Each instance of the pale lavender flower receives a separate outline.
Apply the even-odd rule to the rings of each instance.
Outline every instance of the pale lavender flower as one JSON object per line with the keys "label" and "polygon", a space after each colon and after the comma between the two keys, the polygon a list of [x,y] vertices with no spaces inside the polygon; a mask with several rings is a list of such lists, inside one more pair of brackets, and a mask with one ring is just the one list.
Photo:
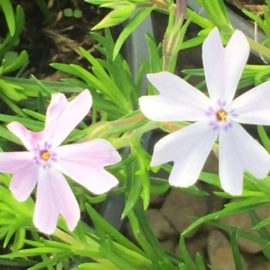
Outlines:
{"label": "pale lavender flower", "polygon": [[27,199],[37,184],[36,201],[34,213],[34,224],[40,231],[49,234],[53,233],[56,227],[58,216],[60,213],[66,221],[68,228],[72,231],[76,226],[80,217],[80,210],[74,195],[63,174],[68,176],[94,194],[101,194],[109,190],[118,184],[117,179],[105,170],[104,166],[115,164],[121,160],[120,156],[110,143],[103,139],[96,139],[91,141],[59,146],[69,134],[86,115],[89,111],[92,103],[92,98],[88,90],[85,90],[72,100],[68,102],[64,94],[58,93],[53,95],[47,111],[45,127],[43,131],[39,132],[33,132],[27,129],[21,124],[17,122],[13,122],[8,125],[8,129],[20,139],[28,151],[26,152],[14,152],[0,153],[0,171],[10,173],[13,175],[10,187],[13,194],[19,201],[23,201]]}
{"label": "pale lavender flower", "polygon": [[243,174],[246,170],[259,179],[265,178],[270,168],[270,158],[266,150],[242,128],[239,123],[265,125],[270,125],[270,81],[266,82],[245,93],[233,100],[243,70],[249,54],[249,45],[243,33],[236,30],[225,48],[224,48],[217,28],[214,28],[204,42],[202,49],[202,55],[206,82],[209,93],[208,97],[181,78],[167,72],[162,72],[154,74],[148,74],[148,79],[161,93],[157,96],[146,96],[140,98],[140,107],[142,111],[149,119],[157,121],[191,121],[196,123],[170,134],[163,138],[155,145],[151,166],[156,166],[170,161],[174,163],[169,179],[169,183],[174,186],[187,187],[195,183],[212,148],[215,141],[219,137],[219,174],[222,188],[227,192],[234,195],[241,195],[243,186]]}

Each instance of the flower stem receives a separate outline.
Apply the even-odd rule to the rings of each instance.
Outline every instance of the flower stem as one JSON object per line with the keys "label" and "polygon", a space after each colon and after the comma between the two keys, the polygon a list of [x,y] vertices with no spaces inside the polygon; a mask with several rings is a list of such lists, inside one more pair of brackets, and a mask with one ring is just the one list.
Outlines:
{"label": "flower stem", "polygon": [[256,52],[262,56],[266,57],[270,59],[270,49],[257,42],[251,38],[247,37],[249,44],[252,50],[256,51]]}

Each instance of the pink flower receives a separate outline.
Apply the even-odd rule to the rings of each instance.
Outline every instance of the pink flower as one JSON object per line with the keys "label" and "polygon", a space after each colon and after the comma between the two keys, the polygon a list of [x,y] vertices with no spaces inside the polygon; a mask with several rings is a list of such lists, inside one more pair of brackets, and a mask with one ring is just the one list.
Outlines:
{"label": "pink flower", "polygon": [[140,97],[140,106],[142,111],[149,119],[157,121],[190,121],[195,123],[163,138],[155,145],[151,165],[156,166],[171,161],[175,162],[169,178],[169,183],[174,186],[187,187],[196,182],[215,141],[219,137],[219,174],[222,188],[230,194],[240,195],[242,191],[244,171],[248,171],[260,179],[266,177],[270,167],[270,157],[266,150],[241,127],[240,123],[249,124],[270,125],[270,81],[266,82],[245,93],[233,100],[237,87],[240,78],[249,54],[249,45],[243,33],[239,31],[235,31],[227,46],[224,48],[217,28],[215,28],[203,43],[202,54],[205,76],[209,98],[184,80],[168,72],[162,72],[154,74],[148,74],[148,79],[159,91],[161,95]]}
{"label": "pink flower", "polygon": [[20,139],[28,151],[24,152],[14,152],[0,153],[0,171],[11,173],[13,176],[10,186],[12,193],[19,201],[23,201],[27,199],[37,184],[36,201],[34,213],[34,224],[40,231],[49,234],[53,233],[57,224],[58,215],[61,214],[66,221],[68,228],[72,231],[76,226],[80,217],[80,209],[73,193],[63,175],[64,174],[71,178],[76,182],[95,194],[101,194],[106,192],[118,184],[117,179],[102,167],[114,164],[120,161],[120,156],[110,143],[102,139],[96,139],[91,141],[61,146],[59,146],[69,134],[88,113],[92,103],[92,99],[89,91],[85,90],[70,102],[68,102],[64,94],[58,93],[53,95],[49,106],[47,110],[46,121],[44,130],[40,132],[33,132],[27,129],[21,124],[17,122],[13,122],[8,125],[8,129]]}

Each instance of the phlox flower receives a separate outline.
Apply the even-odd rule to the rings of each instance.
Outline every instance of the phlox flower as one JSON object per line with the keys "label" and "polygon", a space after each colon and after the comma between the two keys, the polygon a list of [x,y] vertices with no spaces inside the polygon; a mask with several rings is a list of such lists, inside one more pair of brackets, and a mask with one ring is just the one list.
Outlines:
{"label": "phlox flower", "polygon": [[237,30],[233,34],[227,46],[224,48],[217,28],[214,28],[204,42],[202,48],[202,56],[205,76],[209,97],[205,95],[184,80],[168,72],[163,72],[152,74],[148,74],[147,78],[161,94],[154,96],[145,96],[140,98],[140,108],[147,118],[157,121],[188,121],[195,122],[187,127],[172,133],[159,140],[155,146],[150,166],[156,166],[171,161],[175,162],[169,177],[169,183],[174,186],[187,187],[195,183],[212,148],[215,141],[219,139],[219,175],[222,188],[227,192],[234,195],[241,195],[243,186],[243,174],[246,170],[259,179],[265,178],[270,168],[270,158],[267,152],[256,140],[251,137],[239,123],[247,124],[270,125],[270,81],[257,86],[233,100],[243,70],[249,54],[249,45],[243,33]]}
{"label": "phlox flower", "polygon": [[59,146],[69,134],[86,115],[89,111],[92,103],[92,98],[88,90],[85,90],[69,102],[66,98],[64,94],[58,93],[53,95],[47,111],[44,131],[38,132],[33,132],[27,129],[21,124],[17,122],[12,122],[7,126],[10,131],[19,138],[28,151],[0,153],[0,172],[12,173],[12,179],[10,185],[10,189],[15,197],[20,201],[26,200],[37,184],[36,201],[33,220],[36,227],[42,232],[49,234],[53,233],[56,227],[58,216],[60,213],[66,221],[68,228],[72,231],[76,226],[80,217],[80,210],[76,199],[63,174],[66,175],[90,191],[95,194],[102,194],[118,184],[117,179],[105,170],[104,166],[115,164],[121,159],[118,153],[109,142],[103,139],[97,139],[90,141]]}

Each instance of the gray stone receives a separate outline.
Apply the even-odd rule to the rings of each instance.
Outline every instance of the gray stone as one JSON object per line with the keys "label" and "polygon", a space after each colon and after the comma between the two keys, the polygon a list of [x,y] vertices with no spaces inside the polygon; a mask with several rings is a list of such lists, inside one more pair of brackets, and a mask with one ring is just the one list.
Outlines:
{"label": "gray stone", "polygon": [[[191,194],[179,189],[172,189],[166,198],[162,206],[161,211],[163,215],[169,222],[169,223],[173,225],[179,233],[180,233],[192,223],[194,217],[199,217],[206,214],[208,210],[208,196],[201,197],[203,196],[198,196]],[[187,237],[191,237],[196,232],[191,232]]]}
{"label": "gray stone", "polygon": [[175,239],[171,239],[167,240],[161,242],[162,247],[163,246],[165,250],[169,251],[174,252],[176,248],[178,245],[177,240],[178,240],[175,236]]}
{"label": "gray stone", "polygon": [[164,194],[159,195],[153,194],[155,195],[151,195],[150,202],[150,207],[159,208],[162,206],[163,202],[165,199],[166,195]]}
{"label": "gray stone", "polygon": [[[240,228],[240,229],[248,232],[257,236],[259,234],[255,231],[257,230],[252,229],[253,225],[252,223],[248,212],[243,212],[245,213],[240,213],[236,215],[228,216],[221,219],[221,221],[231,226]],[[263,246],[247,239],[240,237],[238,239],[238,243],[241,249],[246,252],[253,254],[260,252],[263,248]],[[270,216],[270,207],[263,207],[258,209],[257,208],[256,212],[260,219],[263,219]],[[269,225],[268,228],[269,230]]]}
{"label": "gray stone", "polygon": [[[216,270],[236,270],[235,266],[232,252],[231,248],[230,243],[227,239],[221,232],[217,230],[212,230],[214,231],[211,231],[208,238],[207,247],[208,254],[210,262],[212,268]],[[247,269],[247,265],[244,261],[243,264],[243,269],[245,270]],[[242,260],[243,262],[243,257]]]}
{"label": "gray stone", "polygon": [[156,209],[149,209],[148,211],[147,209],[146,215],[148,222],[149,222],[154,233],[159,240],[167,240],[167,239],[177,235],[177,233],[176,231],[169,223],[161,213],[160,210]]}
{"label": "gray stone", "polygon": [[205,233],[200,233],[190,239],[187,239],[186,243],[187,247],[187,248],[192,259],[195,260],[197,252],[198,253],[204,258],[205,258],[206,253],[207,239],[207,234]]}
{"label": "gray stone", "polygon": [[249,261],[249,265],[248,270],[270,270],[270,261],[267,261],[267,260],[264,256],[260,255],[250,257],[250,255],[248,259]]}

